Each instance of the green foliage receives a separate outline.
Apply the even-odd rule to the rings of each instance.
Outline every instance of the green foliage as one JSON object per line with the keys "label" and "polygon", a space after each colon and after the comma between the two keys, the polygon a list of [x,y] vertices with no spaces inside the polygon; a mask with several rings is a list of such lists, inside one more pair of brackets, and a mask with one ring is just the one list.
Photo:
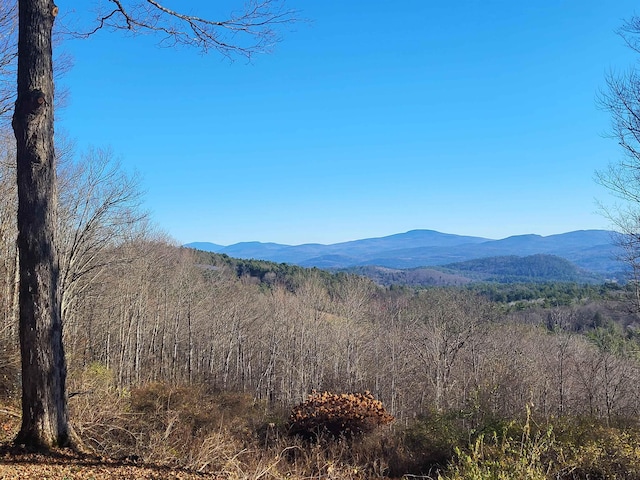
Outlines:
{"label": "green foliage", "polygon": [[535,480],[552,479],[617,479],[640,478],[640,433],[635,420],[623,422],[618,427],[608,426],[598,419],[573,417],[556,418],[539,425],[534,422],[528,408],[526,423],[508,422],[501,431],[482,433],[465,448],[455,447],[455,457],[447,469],[439,476],[439,480],[508,480],[531,479]]}
{"label": "green foliage", "polygon": [[235,277],[255,282],[263,288],[268,289],[276,285],[282,286],[294,293],[307,278],[318,278],[328,286],[339,281],[345,274],[333,274],[327,271],[316,268],[308,268],[286,263],[279,263],[262,260],[233,258],[223,254],[193,250],[196,260],[199,264],[208,266],[218,269],[225,269],[233,273]]}
{"label": "green foliage", "polygon": [[592,478],[615,479],[640,478],[640,433],[635,419],[620,422],[619,426],[608,426],[593,418],[569,418],[556,419],[555,430],[558,444],[562,446],[562,464],[557,466],[559,471],[571,471],[574,476],[561,478]]}
{"label": "green foliage", "polygon": [[587,338],[602,351],[622,356],[633,357],[638,358],[638,353],[640,350],[640,334],[636,329],[625,328],[619,324],[612,322],[606,322],[606,324],[596,327],[592,330],[586,333]]}
{"label": "green foliage", "polygon": [[363,393],[339,394],[328,392],[321,393],[313,392],[306,401],[294,407],[290,415],[289,421],[291,433],[311,438],[327,434],[334,438],[343,437],[349,438],[359,434],[371,432],[378,426],[392,422],[395,418],[385,410],[381,402],[377,400],[368,392]]}
{"label": "green foliage", "polygon": [[528,406],[527,409],[527,420],[520,430],[520,436],[512,436],[511,431],[516,424],[507,425],[501,433],[495,432],[488,439],[483,433],[466,449],[456,448],[456,459],[445,474],[439,477],[440,480],[460,480],[464,479],[483,480],[518,480],[522,479],[537,480],[545,480],[554,467],[554,455],[555,439],[551,425],[545,430],[537,429],[532,423]]}
{"label": "green foliage", "polygon": [[592,284],[569,282],[530,282],[528,283],[511,283],[507,284],[497,283],[474,283],[467,288],[480,294],[494,302],[509,305],[516,308],[569,306],[587,300],[593,301],[620,298],[624,288],[615,283]]}

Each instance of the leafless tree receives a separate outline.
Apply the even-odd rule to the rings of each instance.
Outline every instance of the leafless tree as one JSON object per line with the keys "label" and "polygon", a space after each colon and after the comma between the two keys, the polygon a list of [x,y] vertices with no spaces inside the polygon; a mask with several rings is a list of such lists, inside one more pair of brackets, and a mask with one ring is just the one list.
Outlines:
{"label": "leafless tree", "polygon": [[[613,72],[606,76],[606,86],[600,93],[598,99],[599,106],[611,115],[611,128],[610,135],[622,148],[623,154],[619,160],[610,163],[606,169],[596,172],[596,180],[616,197],[620,203],[602,207],[603,212],[612,222],[620,234],[615,238],[622,250],[620,259],[630,267],[635,284],[640,286],[640,72],[636,65],[621,73]],[[640,17],[634,15],[618,32],[630,48],[640,53]],[[636,304],[640,309],[640,290],[636,290]]]}
{"label": "leafless tree", "polygon": [[15,86],[17,55],[17,34],[18,30],[17,13],[17,5],[15,0],[0,0],[0,119],[1,123],[8,123],[12,112],[16,93]]}
{"label": "leafless tree", "polygon": [[17,265],[16,237],[17,233],[16,222],[16,202],[15,155],[12,142],[7,133],[4,137],[0,138],[0,259],[0,280],[2,287],[0,298],[0,321],[2,321],[2,328],[10,332],[14,331],[17,326],[16,319],[17,310],[16,306],[17,296],[17,287],[16,283]]}
{"label": "leafless tree", "polygon": [[91,149],[78,161],[69,160],[59,165],[58,172],[60,197],[58,242],[60,253],[60,279],[61,309],[63,321],[70,305],[87,285],[97,280],[106,265],[113,260],[107,253],[118,245],[134,236],[138,226],[145,224],[146,214],[141,207],[141,190],[136,176],[125,174],[109,149]]}
{"label": "leafless tree", "polygon": [[414,300],[412,315],[415,328],[415,334],[411,341],[422,364],[425,378],[431,387],[433,408],[439,412],[448,408],[448,394],[454,383],[453,372],[462,350],[469,348],[476,332],[482,324],[488,324],[492,317],[491,309],[485,300],[469,293],[443,290],[435,290],[424,293]]}

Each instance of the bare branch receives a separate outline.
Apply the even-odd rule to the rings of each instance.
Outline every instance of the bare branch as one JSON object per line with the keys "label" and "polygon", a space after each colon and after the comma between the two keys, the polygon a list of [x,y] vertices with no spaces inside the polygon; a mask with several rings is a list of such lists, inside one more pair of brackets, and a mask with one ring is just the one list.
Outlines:
{"label": "bare branch", "polygon": [[156,0],[105,0],[111,8],[100,10],[97,14],[95,27],[83,33],[67,32],[74,36],[84,38],[92,35],[103,29],[122,30],[135,34],[156,33],[161,36],[160,45],[172,47],[177,45],[193,47],[205,52],[215,50],[227,57],[240,56],[250,58],[254,53],[268,53],[280,39],[277,28],[296,21],[297,11],[284,8],[283,0],[249,0],[241,12],[232,12],[225,20],[212,20],[202,16],[187,14],[170,8]]}
{"label": "bare branch", "polygon": [[110,150],[98,150],[89,150],[80,162],[73,162],[69,160],[61,166],[59,178],[60,189],[59,226],[60,261],[61,269],[60,285],[62,296],[63,313],[68,309],[69,303],[75,299],[83,286],[78,284],[78,280],[86,275],[97,275],[111,261],[105,253],[126,240],[132,230],[145,220],[147,214],[140,209],[141,193],[137,177],[126,175],[114,159]]}
{"label": "bare branch", "polygon": [[15,2],[11,0],[0,0],[0,122],[7,125],[13,112],[13,105],[15,101],[15,90],[17,59],[17,6]]}
{"label": "bare branch", "polygon": [[623,25],[617,32],[624,40],[628,47],[635,51],[640,53],[640,17],[634,15],[632,18],[626,21]]}

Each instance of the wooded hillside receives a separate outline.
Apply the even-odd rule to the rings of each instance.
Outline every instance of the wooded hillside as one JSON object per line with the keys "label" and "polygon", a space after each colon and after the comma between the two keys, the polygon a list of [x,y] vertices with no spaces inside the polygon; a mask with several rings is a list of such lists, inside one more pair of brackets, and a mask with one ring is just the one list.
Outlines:
{"label": "wooded hillside", "polygon": [[[394,429],[415,428],[416,419],[448,418],[465,431],[474,432],[497,419],[522,419],[527,407],[535,419],[590,418],[602,425],[627,424],[640,415],[640,364],[636,318],[626,302],[624,288],[513,286],[512,296],[488,286],[473,288],[385,288],[364,277],[266,262],[240,260],[178,247],[149,228],[137,207],[133,180],[123,177],[107,156],[97,155],[76,164],[67,162],[61,198],[60,234],[63,256],[61,264],[64,334],[68,361],[70,408],[80,416],[77,425],[90,447],[104,454],[117,455],[105,412],[91,410],[110,394],[112,407],[134,401],[125,409],[146,412],[153,406],[146,399],[175,386],[191,386],[211,393],[240,395],[261,407],[263,418],[281,419],[313,391],[368,392],[395,418]],[[2,392],[9,402],[18,395],[18,374],[15,267],[16,263],[10,162],[3,163],[0,211],[1,244],[0,287]],[[413,473],[453,460],[452,446],[434,457],[413,464]],[[127,447],[137,452],[143,442],[134,434]],[[555,304],[544,301],[554,294],[563,300]],[[164,426],[168,438],[173,427]]]}

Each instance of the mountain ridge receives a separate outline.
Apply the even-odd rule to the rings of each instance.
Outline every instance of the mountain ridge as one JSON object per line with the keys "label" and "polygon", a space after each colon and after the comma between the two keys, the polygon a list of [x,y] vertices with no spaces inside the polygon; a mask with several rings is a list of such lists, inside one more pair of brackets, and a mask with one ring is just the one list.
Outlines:
{"label": "mountain ridge", "polygon": [[425,229],[416,229],[403,233],[324,245],[315,243],[296,245],[256,242],[242,242],[227,246],[204,242],[192,242],[183,246],[246,259],[257,259],[317,268],[340,269],[373,265],[396,269],[439,266],[492,257],[520,256],[524,257],[539,254],[553,255],[567,260],[584,270],[604,275],[613,275],[625,270],[624,264],[617,260],[619,249],[614,240],[615,232],[607,230],[579,230],[546,236],[534,234],[517,235],[495,240],[482,237],[451,234]]}

